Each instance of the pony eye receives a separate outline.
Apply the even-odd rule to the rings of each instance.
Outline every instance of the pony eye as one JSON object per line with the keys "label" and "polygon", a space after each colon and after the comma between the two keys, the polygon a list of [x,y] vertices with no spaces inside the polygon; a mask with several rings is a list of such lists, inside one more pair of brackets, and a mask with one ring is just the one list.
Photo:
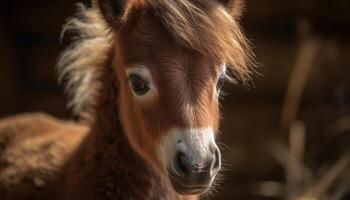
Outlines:
{"label": "pony eye", "polygon": [[129,77],[129,80],[131,84],[133,91],[138,95],[142,95],[146,94],[149,90],[150,89],[146,83],[139,75],[135,74],[131,74]]}
{"label": "pony eye", "polygon": [[217,82],[216,88],[218,92],[221,90],[223,86],[225,81],[225,77],[224,74],[221,74]]}

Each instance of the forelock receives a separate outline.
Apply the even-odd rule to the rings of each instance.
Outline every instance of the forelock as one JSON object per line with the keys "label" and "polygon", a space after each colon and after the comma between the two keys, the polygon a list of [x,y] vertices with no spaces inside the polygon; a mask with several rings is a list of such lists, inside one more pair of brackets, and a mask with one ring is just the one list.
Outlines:
{"label": "forelock", "polygon": [[237,20],[231,16],[224,6],[215,0],[172,0],[171,2],[167,0],[148,0],[149,5],[151,10],[162,23],[177,43],[189,48],[196,50],[216,60],[216,61],[225,63],[228,67],[229,71],[237,78],[241,80],[246,84],[254,71],[254,58],[249,43],[243,34]]}

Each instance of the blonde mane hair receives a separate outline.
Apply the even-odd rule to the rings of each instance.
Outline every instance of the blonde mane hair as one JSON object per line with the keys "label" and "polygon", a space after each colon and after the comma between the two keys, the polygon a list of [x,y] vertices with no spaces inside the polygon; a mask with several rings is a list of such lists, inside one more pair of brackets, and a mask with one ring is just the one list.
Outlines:
{"label": "blonde mane hair", "polygon": [[[244,83],[248,83],[254,70],[254,58],[249,44],[243,34],[237,21],[230,13],[227,9],[216,0],[144,0],[144,4],[160,19],[163,25],[173,37],[175,42],[188,48],[196,50],[211,57],[217,61],[224,62],[232,75]],[[65,89],[69,96],[70,100],[68,106],[72,108],[73,112],[84,119],[92,119],[94,112],[92,109],[96,103],[96,97],[101,86],[101,84],[98,79],[104,69],[104,65],[108,59],[109,53],[113,39],[111,32],[97,7],[85,8],[82,4],[78,4],[78,11],[76,15],[68,20],[63,27],[62,36],[67,32],[73,32],[75,35],[73,43],[60,55],[57,66],[59,73],[59,81],[65,83]],[[121,20],[127,20],[127,11]]]}
{"label": "blonde mane hair", "polygon": [[73,113],[85,120],[93,119],[94,110],[92,110],[97,102],[96,99],[101,86],[101,84],[98,79],[104,69],[104,65],[108,59],[112,38],[108,29],[100,14],[96,8],[87,8],[82,4],[77,4],[78,8],[76,15],[68,19],[62,30],[61,39],[67,31],[75,35],[73,38],[73,42],[67,49],[63,51],[59,57],[57,65],[59,76],[59,82],[65,84],[65,91],[69,97],[68,107],[72,108]]}

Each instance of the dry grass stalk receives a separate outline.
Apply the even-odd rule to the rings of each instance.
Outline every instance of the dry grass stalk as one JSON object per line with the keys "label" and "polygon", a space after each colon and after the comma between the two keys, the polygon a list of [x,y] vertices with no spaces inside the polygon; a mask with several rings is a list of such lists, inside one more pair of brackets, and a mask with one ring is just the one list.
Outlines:
{"label": "dry grass stalk", "polygon": [[[306,167],[303,160],[304,159],[305,143],[305,130],[303,122],[295,122],[291,125],[289,149],[280,143],[276,143],[271,150],[272,156],[285,168],[287,177],[286,190],[286,199],[295,200],[340,200],[342,196],[348,192],[350,187],[349,184],[349,179],[344,176],[350,166],[350,152],[345,153],[340,159],[318,178],[313,177],[311,170]],[[337,187],[334,192],[330,192],[331,187],[335,186],[337,180],[341,178],[342,176],[343,178],[342,184],[336,184]],[[272,193],[265,190],[260,190],[259,194],[265,196],[271,196]],[[270,181],[259,183],[260,188],[266,185]],[[283,188],[282,184],[279,188]],[[279,194],[277,191],[275,195]]]}
{"label": "dry grass stalk", "polygon": [[313,185],[302,195],[298,198],[295,199],[298,200],[303,200],[316,199],[314,200],[325,199],[322,197],[327,195],[329,189],[332,185],[344,172],[346,170],[349,168],[350,158],[350,154],[349,152],[344,155],[329,169],[324,174],[324,175],[317,180],[315,180]]}
{"label": "dry grass stalk", "polygon": [[311,37],[307,39],[302,43],[298,51],[296,61],[288,83],[287,90],[283,106],[281,122],[282,128],[288,128],[290,125],[296,118],[299,107],[300,100],[307,80],[314,62],[316,56],[321,45],[321,43],[319,39]]}
{"label": "dry grass stalk", "polygon": [[305,140],[305,128],[303,122],[297,121],[292,124],[290,130],[290,137],[289,148],[285,146],[279,142],[275,142],[270,149],[271,155],[283,166],[286,171],[287,180],[286,187],[286,193],[287,199],[293,199],[299,195],[304,191],[304,186],[309,184],[312,179],[312,174],[310,170],[305,166],[304,162]]}
{"label": "dry grass stalk", "polygon": [[304,164],[303,164],[305,140],[305,128],[303,123],[299,121],[293,123],[290,129],[289,139],[289,143],[290,151],[287,161],[286,172],[287,170],[287,189],[288,199],[291,199],[299,194],[302,189],[304,182]]}
{"label": "dry grass stalk", "polygon": [[281,120],[281,128],[287,129],[290,127],[291,123],[295,121],[298,111],[301,97],[307,80],[315,60],[318,54],[321,47],[321,42],[319,38],[313,37],[310,33],[310,26],[307,20],[304,19],[298,23],[298,35],[300,39],[300,46],[297,52],[296,60],[289,79],[287,86],[287,90],[282,109]]}

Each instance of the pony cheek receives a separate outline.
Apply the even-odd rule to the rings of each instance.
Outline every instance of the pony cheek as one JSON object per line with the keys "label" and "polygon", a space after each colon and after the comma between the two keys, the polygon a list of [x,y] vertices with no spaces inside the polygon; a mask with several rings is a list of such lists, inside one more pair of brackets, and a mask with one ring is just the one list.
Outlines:
{"label": "pony cheek", "polygon": [[141,146],[143,138],[142,132],[142,128],[139,117],[137,114],[137,108],[134,106],[132,93],[128,91],[128,88],[124,87],[125,88],[120,88],[121,92],[120,98],[119,101],[119,109],[120,107],[119,114],[123,128],[126,134],[127,138],[133,149],[137,152],[142,152],[142,146]]}
{"label": "pony cheek", "polygon": [[142,131],[141,132],[142,136],[140,137],[144,138],[140,142],[140,147],[142,151],[147,153],[147,159],[151,161],[153,166],[160,171],[164,171],[163,166],[163,161],[159,159],[158,155],[157,157],[158,147],[160,146],[162,134],[160,129],[158,120],[154,119],[150,122],[150,117],[143,112],[142,113],[140,117],[142,118],[140,121]]}
{"label": "pony cheek", "polygon": [[129,96],[125,95],[126,96],[121,96],[120,103],[120,115],[126,135],[133,149],[146,161],[157,169],[161,169],[161,163],[157,156],[154,155],[156,154],[157,140],[154,136],[155,132],[150,130],[154,130],[150,126],[151,123],[146,122],[147,116],[145,116],[144,107],[138,103],[134,101],[133,96]]}

